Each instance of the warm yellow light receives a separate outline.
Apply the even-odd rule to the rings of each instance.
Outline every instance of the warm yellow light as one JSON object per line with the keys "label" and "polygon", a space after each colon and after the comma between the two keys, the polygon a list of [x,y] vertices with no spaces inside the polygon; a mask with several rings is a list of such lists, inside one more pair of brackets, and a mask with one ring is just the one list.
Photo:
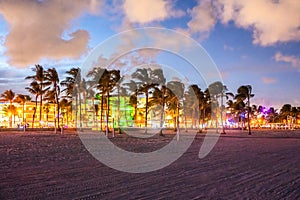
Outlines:
{"label": "warm yellow light", "polygon": [[171,115],[167,115],[166,118],[168,120],[172,119],[172,116]]}

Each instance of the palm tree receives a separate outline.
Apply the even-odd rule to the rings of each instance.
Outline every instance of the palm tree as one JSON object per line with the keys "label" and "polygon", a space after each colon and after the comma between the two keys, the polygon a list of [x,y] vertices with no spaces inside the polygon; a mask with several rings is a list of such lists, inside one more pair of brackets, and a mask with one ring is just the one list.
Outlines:
{"label": "palm tree", "polygon": [[101,104],[100,107],[100,130],[102,130],[103,118],[104,101],[105,93],[106,92],[105,89],[104,84],[101,84],[105,81],[107,81],[108,80],[104,80],[104,74],[106,70],[107,69],[105,69],[98,67],[94,67],[92,70],[87,73],[87,77],[89,77],[92,79],[88,81],[90,88],[94,88],[98,89],[99,93],[97,93],[101,96],[100,99]]}
{"label": "palm tree", "polygon": [[[50,105],[48,101],[47,103],[44,104],[43,109],[44,113],[46,113],[46,120],[47,126],[49,121],[49,117],[50,107],[49,109]],[[47,97],[47,94],[46,95]]]}
{"label": "palm tree", "polygon": [[151,68],[139,68],[132,74],[132,78],[135,79],[138,85],[138,90],[139,94],[145,94],[145,125],[146,131],[147,133],[148,116],[149,98],[149,94],[150,90],[156,87],[160,84],[162,84],[165,82],[165,78],[164,80],[162,69],[156,69],[152,70]]}
{"label": "palm tree", "polygon": [[[204,93],[198,85],[194,84],[190,86],[193,90],[195,96],[196,96],[198,103],[197,107],[198,107],[198,117],[199,131],[197,132],[201,133],[202,132],[201,127],[201,121],[202,111],[204,108],[205,99],[205,95]],[[203,127],[203,122],[202,124],[202,129]]]}
{"label": "palm tree", "polygon": [[250,122],[251,121],[250,118],[250,98],[254,97],[254,94],[252,94],[252,86],[250,85],[243,85],[238,88],[237,93],[235,97],[235,99],[242,100],[247,100],[247,110],[248,126],[248,134],[251,135]]}
{"label": "palm tree", "polygon": [[[72,101],[67,100],[69,99],[64,98],[62,99],[61,100],[59,104],[60,104],[60,107],[62,111],[63,116],[62,120],[63,118],[63,123],[65,123],[68,127],[69,121],[69,113],[72,112]],[[66,116],[66,122],[64,122],[64,116]]]}
{"label": "palm tree", "polygon": [[[67,76],[65,78],[60,84],[60,85],[65,88],[60,92],[64,92],[65,94],[64,98],[71,99],[74,97],[75,97],[75,126],[77,129],[78,113],[78,106],[79,92],[81,77],[80,69],[78,68],[71,68],[70,70],[66,71]],[[81,123],[81,116],[80,118],[80,125]],[[81,100],[80,103],[81,105]]]}
{"label": "palm tree", "polygon": [[[4,101],[9,101],[10,105],[9,106],[12,110],[12,103],[15,97],[15,93],[10,89],[11,90],[6,90],[5,92],[1,94],[1,98],[2,97]],[[10,120],[9,118],[10,122],[9,120],[9,126],[12,127],[12,115],[10,115]]]}
{"label": "palm tree", "polygon": [[56,127],[59,128],[60,124],[60,119],[59,121],[60,116],[59,115],[60,107],[59,102],[60,94],[59,77],[57,72],[55,68],[51,68],[46,71],[46,75],[45,77],[47,85],[50,85],[51,83],[50,90],[47,91],[46,96],[53,100],[56,105],[57,113],[57,125],[56,122],[56,117],[54,118],[55,130],[56,132]]}
{"label": "palm tree", "polygon": [[188,116],[191,120],[191,125],[192,127],[196,126],[197,117],[199,106],[199,102],[197,97],[195,94],[193,87],[190,85],[184,95],[185,102],[183,105],[184,108],[182,109],[184,110],[185,122],[186,132],[187,130],[187,118]]}
{"label": "palm tree", "polygon": [[[217,112],[219,109],[219,107],[218,98],[222,96],[221,94],[223,93],[224,87],[222,82],[221,84],[220,80],[209,85],[208,88],[210,95],[213,107],[213,109],[212,113],[214,113],[216,122],[216,127],[218,131],[218,121]],[[221,123],[222,121],[222,111],[221,113]],[[223,106],[222,104],[220,109],[222,110],[222,106]],[[223,128],[223,123],[222,126]],[[215,114],[214,112],[215,110]]]}
{"label": "palm tree", "polygon": [[107,116],[106,123],[106,132],[108,132],[108,126],[110,111],[110,93],[113,92],[114,89],[117,85],[121,77],[120,72],[120,70],[109,70],[108,72],[108,76],[106,80],[108,80],[107,84],[106,82],[106,86],[107,104],[107,109],[106,118]]}
{"label": "palm tree", "polygon": [[101,68],[96,68],[95,66],[89,73],[88,71],[87,77],[91,77],[92,79],[89,83],[91,86],[96,88],[100,91],[101,97],[101,111],[100,122],[101,126],[100,128],[102,131],[102,121],[104,102],[104,97],[106,97],[105,102],[106,100],[106,133],[108,133],[108,127],[110,111],[110,94],[115,88],[121,77],[120,72],[120,70],[109,70]]}
{"label": "palm tree", "polygon": [[18,94],[15,99],[14,101],[22,105],[22,121],[25,125],[25,113],[24,115],[25,111],[25,106],[26,102],[31,100],[31,99],[28,95]]}
{"label": "palm tree", "polygon": [[149,101],[149,106],[150,108],[154,106],[159,105],[160,107],[160,135],[163,135],[162,131],[163,129],[164,121],[165,109],[166,99],[167,87],[164,85],[163,84],[160,88],[156,87],[155,87],[151,97]]}
{"label": "palm tree", "polygon": [[[11,119],[13,118],[14,119],[10,121],[14,123],[11,124],[15,124],[15,115],[17,115],[17,107],[13,105],[9,105],[5,107],[4,107],[3,111],[4,110],[5,113],[6,111],[7,115],[8,113]],[[9,126],[12,127],[12,126],[13,125]]]}
{"label": "palm tree", "polygon": [[32,127],[34,127],[35,121],[36,112],[37,106],[38,98],[41,93],[39,85],[36,81],[34,81],[30,83],[30,87],[26,87],[25,89],[29,91],[31,94],[35,96],[35,104],[33,116]]}
{"label": "palm tree", "polygon": [[35,65],[35,68],[32,68],[32,70],[35,74],[31,76],[28,76],[24,79],[29,80],[31,80],[37,82],[39,86],[39,95],[40,99],[39,112],[39,120],[41,123],[42,117],[42,108],[43,96],[45,93],[49,88],[44,89],[47,83],[45,83],[45,72],[44,68],[40,65]]}
{"label": "palm tree", "polygon": [[227,101],[230,98],[228,97],[232,97],[233,99],[234,95],[234,94],[230,92],[228,92],[228,90],[226,86],[227,85],[223,85],[223,88],[220,95],[221,101],[221,116],[222,130],[222,134],[226,134],[223,120],[223,112],[225,108],[225,106],[223,104],[223,98],[225,97]]}
{"label": "palm tree", "polygon": [[168,93],[167,97],[167,101],[168,109],[174,111],[174,125],[175,129],[173,130],[177,131],[177,139],[179,139],[180,128],[179,127],[179,114],[180,106],[181,108],[180,102],[183,98],[185,87],[183,83],[178,81],[171,81],[167,83],[167,89],[168,87],[167,93]]}
{"label": "palm tree", "polygon": [[127,92],[127,93],[129,96],[129,105],[130,105],[134,108],[134,112],[133,117],[135,124],[136,122],[137,111],[138,99],[137,100],[138,92],[138,87],[136,82],[132,80],[131,79],[129,83],[123,83],[124,87]]}

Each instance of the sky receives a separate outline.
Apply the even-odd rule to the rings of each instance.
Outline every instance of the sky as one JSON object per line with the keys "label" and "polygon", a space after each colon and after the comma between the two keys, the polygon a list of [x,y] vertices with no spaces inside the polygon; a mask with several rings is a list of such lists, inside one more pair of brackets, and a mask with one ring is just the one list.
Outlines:
{"label": "sky", "polygon": [[[115,0],[111,1],[97,0],[74,0],[70,1],[52,0],[0,0],[0,94],[9,88],[18,93],[26,93],[24,88],[30,84],[23,79],[27,76],[34,73],[30,70],[36,64],[40,64],[46,68],[55,67],[61,75],[72,67],[80,67],[95,48],[104,41],[118,33],[136,28],[151,27],[165,28],[177,31],[193,39],[201,45],[216,65],[222,76],[224,83],[231,92],[236,93],[237,88],[241,85],[252,85],[255,96],[252,102],[258,105],[273,106],[279,109],[285,102],[300,107],[300,2],[296,0],[197,0]],[[188,72],[186,66],[175,58],[170,60],[167,54],[143,51],[138,53],[139,57],[143,56],[152,62],[158,62],[179,68],[179,72]],[[184,46],[181,40],[173,39],[162,35],[160,42],[180,47]],[[126,45],[130,45],[137,37],[134,33],[131,38],[127,38]]]}

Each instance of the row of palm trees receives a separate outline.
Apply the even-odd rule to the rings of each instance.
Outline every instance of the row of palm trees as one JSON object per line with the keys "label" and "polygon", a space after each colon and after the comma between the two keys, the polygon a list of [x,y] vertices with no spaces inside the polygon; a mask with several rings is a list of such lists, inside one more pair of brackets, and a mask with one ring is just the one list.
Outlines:
{"label": "row of palm trees", "polygon": [[[217,113],[211,109],[213,105],[221,112],[221,118],[225,108],[223,105],[223,98],[234,95],[227,92],[227,88],[220,82],[213,83],[204,91],[196,84],[188,86],[187,91],[185,84],[179,81],[171,81],[167,82],[162,69],[140,68],[135,71],[130,77],[130,81],[126,81],[121,75],[119,70],[110,70],[96,67],[87,73],[88,80],[82,78],[79,68],[73,68],[67,71],[65,79],[60,82],[58,73],[55,68],[50,68],[46,70],[40,65],[36,65],[32,70],[34,74],[25,78],[27,80],[31,80],[29,86],[25,88],[34,98],[35,104],[32,125],[34,127],[37,109],[39,112],[39,121],[42,121],[43,102],[50,102],[56,104],[56,114],[60,114],[60,108],[62,105],[69,106],[71,101],[75,101],[75,121],[79,122],[79,126],[82,127],[82,112],[86,111],[86,101],[88,98],[94,100],[96,93],[100,98],[100,125],[102,130],[103,118],[106,115],[106,123],[108,123],[110,114],[110,98],[113,94],[118,96],[117,106],[120,107],[120,95],[129,97],[128,104],[134,108],[134,121],[137,117],[137,111],[139,100],[139,96],[145,97],[144,114],[144,126],[148,127],[148,118],[149,110],[156,110],[159,104],[160,122],[161,128],[164,124],[165,114],[166,110],[173,115],[175,129],[179,129],[179,119],[180,111],[186,119],[188,115],[194,120],[193,124],[197,124],[195,120],[198,117],[198,125],[200,130],[200,124],[202,124],[202,128],[207,119],[213,117],[210,112],[216,117]],[[25,102],[31,100],[28,95],[18,94],[16,99],[13,91],[7,90],[1,95],[3,99],[10,102],[10,110],[12,110],[12,101],[20,102],[24,108]],[[250,105],[250,98],[254,96],[251,93],[251,86],[243,86],[238,89],[238,93],[235,97],[236,101],[235,104],[239,104],[247,100],[248,108]],[[58,116],[55,122],[55,127],[60,124]],[[221,105],[219,109],[218,99],[221,99]],[[23,111],[23,122],[24,120],[24,109]],[[11,126],[12,120],[9,121]],[[118,124],[120,119],[118,118]]]}
{"label": "row of palm trees", "polygon": [[[197,84],[189,85],[179,81],[171,81],[167,82],[165,77],[161,68],[139,68],[129,76],[122,76],[119,70],[111,70],[95,67],[87,73],[87,80],[78,76],[76,81],[72,75],[72,81],[65,85],[71,89],[76,85],[76,92],[74,89],[76,104],[81,112],[81,99],[85,102],[87,97],[94,98],[95,93],[99,95],[100,101],[100,125],[102,130],[103,114],[105,110],[106,122],[107,129],[110,115],[110,100],[111,96],[117,96],[118,115],[117,119],[118,125],[120,120],[120,96],[126,96],[128,99],[128,104],[134,108],[134,120],[137,120],[137,114],[139,99],[146,100],[143,106],[144,112],[144,127],[148,127],[149,111],[154,111],[156,115],[160,115],[160,127],[163,127],[166,112],[170,112],[173,117],[175,130],[179,130],[179,118],[181,114],[185,119],[188,117],[194,120],[193,124],[198,126],[201,132],[201,128],[208,118],[214,118],[216,123],[218,123],[217,117],[221,117],[221,122],[223,122],[222,118],[225,107],[222,99],[231,97],[235,100],[234,104],[243,105],[243,110],[248,112],[248,120],[250,117],[250,99],[254,96],[251,85],[240,86],[235,96],[220,82],[211,83],[204,92]],[[249,134],[251,134],[250,123],[248,123]],[[198,118],[198,124],[194,119]],[[220,125],[216,124],[217,128]]]}
{"label": "row of palm trees", "polygon": [[[73,116],[76,126],[83,127],[83,122],[88,110],[92,109],[94,114],[93,121],[97,123],[99,113],[100,120],[99,122],[101,131],[104,127],[108,131],[109,123],[113,106],[117,107],[117,119],[115,119],[119,128],[120,122],[120,114],[121,110],[120,106],[121,98],[125,99],[127,104],[133,108],[133,121],[137,121],[138,115],[143,114],[144,123],[144,127],[148,126],[149,115],[151,111],[154,115],[151,116],[159,116],[160,127],[164,126],[167,113],[173,117],[174,125],[174,129],[179,131],[180,120],[187,128],[187,120],[191,119],[193,127],[197,126],[201,132],[208,120],[215,121],[216,128],[224,123],[224,111],[228,110],[237,116],[246,115],[249,134],[251,134],[250,119],[253,113],[255,106],[251,106],[250,101],[253,96],[251,85],[244,85],[239,87],[235,95],[228,91],[227,87],[220,82],[211,83],[204,91],[196,84],[187,84],[180,81],[167,81],[161,68],[139,68],[131,74],[121,74],[120,70],[114,69],[109,70],[99,67],[94,67],[83,77],[79,68],[72,68],[66,72],[64,80],[60,81],[59,76],[55,68],[44,69],[41,65],[36,65],[32,70],[34,74],[25,78],[26,80],[30,80],[29,86],[25,88],[34,98],[35,105],[32,126],[34,126],[37,110],[39,110],[39,121],[42,121],[43,102],[49,102],[56,105],[55,113],[60,116],[62,107],[70,109],[73,102]],[[13,110],[12,101],[18,102],[23,105],[23,122],[24,120],[24,108],[25,102],[30,100],[30,96],[19,94],[16,97],[13,91],[7,90],[0,96],[5,100],[10,102],[9,109]],[[60,119],[58,116],[55,121],[55,127],[60,126]],[[87,100],[91,100],[93,106],[88,108]],[[98,105],[93,102],[97,99],[101,103]],[[112,97],[117,97],[113,105]],[[146,102],[141,105],[141,98]],[[225,107],[224,99],[228,105]],[[10,127],[13,121],[10,120]],[[224,127],[222,132],[225,133]]]}

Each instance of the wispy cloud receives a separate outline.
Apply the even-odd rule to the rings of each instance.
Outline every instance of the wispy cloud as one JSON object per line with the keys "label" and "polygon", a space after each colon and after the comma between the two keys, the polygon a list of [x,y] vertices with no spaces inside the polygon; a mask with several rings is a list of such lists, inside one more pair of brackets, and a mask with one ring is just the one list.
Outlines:
{"label": "wispy cloud", "polygon": [[223,45],[224,50],[226,50],[233,51],[234,49],[235,48],[226,44]]}
{"label": "wispy cloud", "polygon": [[274,55],[274,59],[279,62],[281,62],[279,61],[289,63],[300,72],[300,59],[295,56],[291,55],[283,55],[282,53],[278,52]]}
{"label": "wispy cloud", "polygon": [[262,80],[263,83],[268,84],[276,83],[277,81],[277,79],[269,77],[263,77]]}

